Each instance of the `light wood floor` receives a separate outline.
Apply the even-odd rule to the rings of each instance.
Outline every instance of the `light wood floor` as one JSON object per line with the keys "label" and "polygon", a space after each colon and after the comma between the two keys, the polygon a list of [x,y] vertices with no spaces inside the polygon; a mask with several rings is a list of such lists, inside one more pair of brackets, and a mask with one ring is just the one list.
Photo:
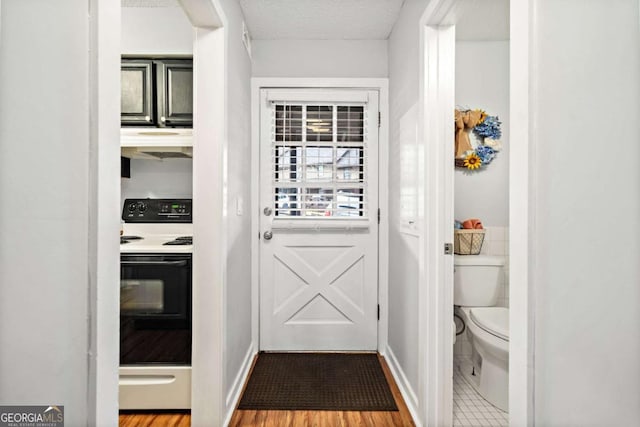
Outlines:
{"label": "light wood floor", "polygon": [[[400,411],[278,411],[256,410],[235,410],[229,426],[234,427],[247,426],[282,427],[289,426],[294,427],[317,426],[373,426],[377,427],[392,426],[414,426],[411,416],[386,363],[382,356],[378,356],[396,402]],[[143,414],[120,414],[120,427],[150,427],[154,426],[169,427],[188,427],[190,423],[190,414],[158,414],[147,413]]]}

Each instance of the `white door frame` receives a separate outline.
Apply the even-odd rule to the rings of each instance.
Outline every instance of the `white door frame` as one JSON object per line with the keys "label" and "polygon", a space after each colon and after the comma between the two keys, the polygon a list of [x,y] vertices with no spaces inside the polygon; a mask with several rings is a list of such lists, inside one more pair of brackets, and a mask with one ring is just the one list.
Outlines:
{"label": "white door frame", "polygon": [[[419,384],[423,424],[429,426],[446,426],[452,424],[452,343],[451,325],[453,309],[452,268],[442,255],[443,243],[451,241],[453,217],[452,201],[453,187],[453,150],[441,151],[442,141],[453,141],[453,113],[455,94],[455,23],[468,3],[463,0],[437,0],[429,4],[421,20],[420,39],[420,77],[421,135],[426,144],[424,161],[427,171],[425,186],[426,237],[423,249],[423,265],[428,267],[419,292],[420,332],[420,375]],[[529,236],[535,223],[530,207],[529,186],[530,178],[529,111],[529,70],[531,54],[529,43],[530,2],[511,2],[510,15],[510,141],[518,141],[510,147],[510,234],[510,283],[515,285],[510,286],[510,350],[509,413],[510,425],[517,426],[533,425],[533,327],[534,323],[529,275]]]}
{"label": "white door frame", "polygon": [[192,288],[193,301],[191,414],[191,422],[193,426],[222,425],[229,409],[226,404],[224,372],[226,354],[224,345],[225,337],[224,320],[226,316],[226,219],[223,211],[226,181],[227,123],[226,107],[228,103],[227,89],[227,19],[218,0],[179,0],[193,27],[194,95],[193,187],[194,213],[193,228],[197,241],[194,247]]}
{"label": "white door frame", "polygon": [[[387,211],[388,203],[388,83],[388,79],[366,78],[252,78],[251,100],[252,108],[251,117],[252,123],[251,170],[259,171],[260,135],[260,90],[272,88],[335,88],[370,89],[379,91],[379,109],[381,116],[381,122],[379,130],[379,204],[381,211],[381,218],[379,226],[378,257],[379,261],[378,270],[378,299],[380,306],[380,319],[378,323],[378,351],[382,353],[386,347],[388,322],[388,217]],[[252,244],[252,338],[254,352],[259,351],[259,239],[258,241],[260,216],[259,191],[259,174],[255,173],[251,182],[252,215],[252,233],[254,237]]]}
{"label": "white door frame", "polygon": [[[219,236],[224,236],[224,225],[221,208],[223,197],[223,156],[227,142],[225,106],[227,102],[226,85],[226,20],[218,0],[179,0],[194,28],[193,38],[194,44],[194,195],[198,200],[195,205],[194,232],[198,234],[200,242],[194,255],[194,291],[198,296],[193,309],[194,328],[193,371],[197,372],[192,383],[192,425],[222,425],[225,403],[223,391],[224,333],[223,325],[224,295],[223,291],[225,247]],[[97,253],[103,253],[96,261],[96,281],[90,284],[91,305],[91,350],[95,357],[89,364],[90,388],[88,425],[116,425],[118,417],[118,381],[119,293],[118,276],[114,277],[113,260],[120,258],[113,240],[119,226],[113,203],[119,203],[120,183],[116,175],[120,165],[119,150],[113,147],[114,136],[119,134],[119,95],[120,46],[115,46],[113,34],[120,34],[120,4],[103,3],[93,0],[90,26],[93,36],[94,53],[90,58],[92,90],[91,112],[95,119],[91,124],[91,143],[99,153],[96,166],[92,170],[92,180],[99,183],[93,213],[96,217],[95,237]]]}

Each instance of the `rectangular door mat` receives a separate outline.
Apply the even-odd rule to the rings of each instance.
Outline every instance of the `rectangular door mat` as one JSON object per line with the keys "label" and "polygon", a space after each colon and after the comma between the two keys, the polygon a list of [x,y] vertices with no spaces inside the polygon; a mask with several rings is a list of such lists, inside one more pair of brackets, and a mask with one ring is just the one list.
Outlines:
{"label": "rectangular door mat", "polygon": [[381,366],[376,354],[313,353],[260,353],[237,409],[264,410],[319,410],[342,411],[398,411],[397,407]]}

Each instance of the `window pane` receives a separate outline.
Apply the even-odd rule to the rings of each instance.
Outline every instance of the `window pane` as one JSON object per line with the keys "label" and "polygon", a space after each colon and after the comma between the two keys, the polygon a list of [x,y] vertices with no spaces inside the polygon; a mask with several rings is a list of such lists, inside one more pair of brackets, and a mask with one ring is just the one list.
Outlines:
{"label": "window pane", "polygon": [[275,141],[302,141],[302,124],[303,120],[302,110],[302,106],[298,105],[276,105],[275,118]]}
{"label": "window pane", "polygon": [[305,147],[305,179],[307,182],[314,181],[320,181],[329,182],[333,180],[333,175],[334,149],[331,147]]}
{"label": "window pane", "polygon": [[364,107],[360,106],[337,106],[337,135],[338,141],[345,142],[359,142],[363,141],[364,129]]}
{"label": "window pane", "polygon": [[333,141],[333,108],[330,106],[307,106],[306,129],[307,134],[306,141],[317,141],[328,142]]}
{"label": "window pane", "polygon": [[345,181],[362,182],[364,161],[363,154],[363,150],[359,148],[345,148],[337,147],[336,173],[336,181]]}
{"label": "window pane", "polygon": [[301,180],[302,177],[300,172],[302,164],[302,148],[298,147],[280,146],[275,146],[275,181],[280,182],[295,182]]}
{"label": "window pane", "polygon": [[303,103],[299,105],[275,104],[272,144],[274,166],[273,171],[275,215],[281,217],[366,217],[365,188],[366,155],[365,144],[365,111],[363,105],[310,105]]}
{"label": "window pane", "polygon": [[361,216],[361,212],[364,210],[363,199],[363,190],[360,188],[352,188],[348,189],[342,189],[338,190],[336,200],[337,201],[333,216],[344,217],[356,217]]}

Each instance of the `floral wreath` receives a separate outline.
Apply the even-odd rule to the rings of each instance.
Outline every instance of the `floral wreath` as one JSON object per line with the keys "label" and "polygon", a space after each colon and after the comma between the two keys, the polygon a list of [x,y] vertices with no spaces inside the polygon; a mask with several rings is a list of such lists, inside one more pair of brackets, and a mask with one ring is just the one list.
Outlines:
{"label": "floral wreath", "polygon": [[[502,148],[500,122],[498,116],[490,116],[484,111],[479,109],[473,110],[461,110],[455,109],[455,166],[459,168],[463,168],[471,171],[482,170],[495,158],[497,154]],[[479,140],[479,144],[474,149],[468,134],[472,130]]]}

